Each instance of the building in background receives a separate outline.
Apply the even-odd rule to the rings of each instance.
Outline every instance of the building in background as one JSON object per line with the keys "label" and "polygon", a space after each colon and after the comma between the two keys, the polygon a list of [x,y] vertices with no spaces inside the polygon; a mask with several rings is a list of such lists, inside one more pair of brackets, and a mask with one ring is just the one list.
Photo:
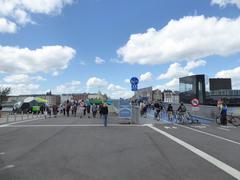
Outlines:
{"label": "building in background", "polygon": [[205,75],[201,74],[202,75],[195,75],[191,76],[183,77],[179,79],[179,88],[180,92],[179,97],[180,102],[187,103],[189,104],[193,98],[198,98],[200,104],[205,104],[206,97],[205,82]]}
{"label": "building in background", "polygon": [[232,90],[232,85],[231,78],[211,78],[209,79],[210,91],[225,90]]}
{"label": "building in background", "polygon": [[61,104],[62,104],[68,100],[75,100],[79,101],[80,100],[84,100],[84,101],[89,98],[88,97],[89,94],[87,93],[73,93],[69,94],[62,94],[61,97]]}
{"label": "building in background", "polygon": [[152,101],[162,101],[163,100],[161,90],[157,89],[155,90],[153,90],[152,93]]}
{"label": "building in background", "polygon": [[164,90],[162,94],[163,94],[163,102],[170,103],[178,104],[179,102],[179,92],[177,91],[168,90]]}
{"label": "building in background", "polygon": [[99,91],[98,93],[88,94],[87,100],[88,99],[96,99],[106,101],[108,98],[106,94],[103,94]]}
{"label": "building in background", "polygon": [[136,91],[135,92],[134,98],[138,100],[149,101],[147,102],[152,102],[153,94],[152,87],[147,87],[145,88],[139,89]]}

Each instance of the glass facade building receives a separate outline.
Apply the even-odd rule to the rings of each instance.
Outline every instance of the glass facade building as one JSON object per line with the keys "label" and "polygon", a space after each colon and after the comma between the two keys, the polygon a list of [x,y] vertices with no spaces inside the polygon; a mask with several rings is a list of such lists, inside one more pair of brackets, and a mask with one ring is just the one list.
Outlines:
{"label": "glass facade building", "polygon": [[179,85],[180,95],[179,93],[180,102],[190,104],[190,103],[193,98],[198,98],[200,103],[201,104],[205,104],[206,97],[205,82],[205,75],[192,75],[194,76],[189,76],[180,78],[179,81]]}

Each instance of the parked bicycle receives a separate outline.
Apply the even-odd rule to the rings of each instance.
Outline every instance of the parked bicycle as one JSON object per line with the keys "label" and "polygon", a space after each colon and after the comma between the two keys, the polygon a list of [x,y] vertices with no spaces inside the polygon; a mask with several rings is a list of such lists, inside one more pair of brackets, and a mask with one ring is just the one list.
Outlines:
{"label": "parked bicycle", "polygon": [[193,117],[190,112],[188,112],[188,111],[184,113],[180,112],[176,112],[176,122],[178,123],[187,124],[191,124],[196,123],[196,124],[200,123],[199,120]]}
{"label": "parked bicycle", "polygon": [[[231,114],[227,116],[227,121],[233,125],[236,126],[240,126],[240,117],[232,114],[231,112]],[[221,123],[221,115],[218,115],[216,118],[216,123],[220,125]]]}

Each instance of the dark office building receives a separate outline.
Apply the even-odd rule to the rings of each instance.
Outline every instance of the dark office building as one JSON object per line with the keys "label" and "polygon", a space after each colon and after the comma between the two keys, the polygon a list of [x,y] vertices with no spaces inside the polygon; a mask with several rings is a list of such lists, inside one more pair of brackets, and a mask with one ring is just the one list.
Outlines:
{"label": "dark office building", "polygon": [[211,78],[209,79],[210,87],[210,91],[223,90],[231,90],[232,88],[231,78]]}
{"label": "dark office building", "polygon": [[198,98],[200,103],[201,104],[205,104],[206,93],[205,88],[205,75],[192,75],[194,76],[189,76],[180,78],[179,80],[179,84],[180,94],[179,93],[180,102],[187,103],[189,104],[193,98]]}

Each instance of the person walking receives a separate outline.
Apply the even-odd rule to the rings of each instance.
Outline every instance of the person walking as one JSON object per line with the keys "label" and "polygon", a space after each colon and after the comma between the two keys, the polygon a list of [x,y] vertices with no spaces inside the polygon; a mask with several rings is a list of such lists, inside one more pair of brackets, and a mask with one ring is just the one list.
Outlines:
{"label": "person walking", "polygon": [[167,110],[168,117],[168,121],[171,121],[172,123],[173,119],[173,108],[171,104],[169,104]]}
{"label": "person walking", "polygon": [[99,106],[99,110],[100,120],[102,117],[102,111],[101,110],[103,106],[103,104],[100,104]]}
{"label": "person walking", "polygon": [[103,104],[102,108],[100,110],[100,114],[102,114],[104,122],[104,126],[107,127],[108,111],[108,106],[105,104]]}
{"label": "person walking", "polygon": [[221,121],[221,125],[227,125],[227,106],[224,102],[223,105],[221,109],[221,120],[220,118]]}
{"label": "person walking", "polygon": [[92,106],[92,110],[93,118],[95,118],[97,113],[97,108],[96,104],[93,104]]}
{"label": "person walking", "polygon": [[91,111],[91,106],[89,102],[88,101],[86,108],[87,114],[89,119],[90,117],[91,119],[90,115]]}
{"label": "person walking", "polygon": [[84,114],[85,109],[85,105],[84,101],[81,101],[79,104],[80,108],[79,106],[80,116],[80,118],[82,118]]}
{"label": "person walking", "polygon": [[66,107],[67,117],[69,117],[70,107],[71,109],[71,104],[69,100],[67,100]]}
{"label": "person walking", "polygon": [[57,105],[53,105],[52,107],[53,111],[53,114],[56,119],[58,112],[58,106]]}

